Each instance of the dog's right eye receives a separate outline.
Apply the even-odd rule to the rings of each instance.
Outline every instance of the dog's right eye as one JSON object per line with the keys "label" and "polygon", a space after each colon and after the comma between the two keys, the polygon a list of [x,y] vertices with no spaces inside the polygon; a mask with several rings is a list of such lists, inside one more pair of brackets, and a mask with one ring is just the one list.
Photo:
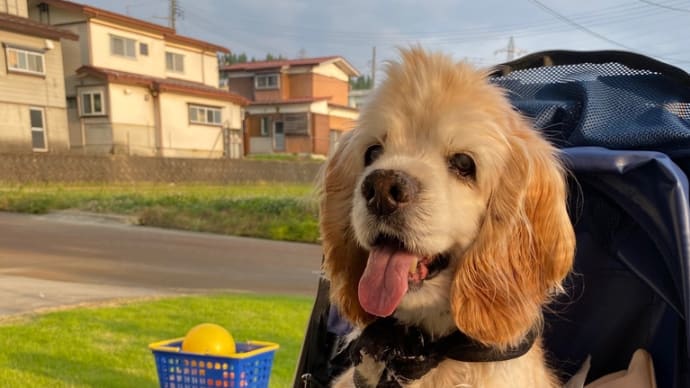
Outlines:
{"label": "dog's right eye", "polygon": [[365,153],[364,160],[364,162],[365,166],[369,166],[371,164],[377,159],[378,159],[383,152],[383,146],[379,144],[375,144],[368,147]]}

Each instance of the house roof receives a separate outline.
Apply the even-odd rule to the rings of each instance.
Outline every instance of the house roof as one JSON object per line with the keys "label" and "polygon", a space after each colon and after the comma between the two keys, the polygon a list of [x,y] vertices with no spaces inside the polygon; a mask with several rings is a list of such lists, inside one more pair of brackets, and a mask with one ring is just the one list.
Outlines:
{"label": "house roof", "polygon": [[77,74],[84,75],[90,75],[96,77],[105,79],[109,82],[132,85],[147,87],[152,90],[162,92],[174,92],[193,95],[203,97],[219,99],[235,103],[242,106],[248,105],[249,101],[244,97],[226,90],[216,88],[203,84],[184,80],[154,77],[92,66],[85,65],[76,70]]}
{"label": "house roof", "polygon": [[33,21],[27,18],[12,15],[4,13],[0,13],[0,30],[10,31],[27,35],[36,36],[42,38],[54,40],[66,39],[75,40],[79,39],[78,35],[71,32]]}
{"label": "house roof", "polygon": [[327,63],[334,63],[349,76],[356,76],[360,73],[346,60],[340,56],[327,56],[323,57],[306,58],[287,60],[264,61],[241,63],[230,65],[221,66],[219,70],[224,71],[232,72],[239,71],[260,71],[293,67],[308,66],[315,66]]}
{"label": "house roof", "polygon": [[134,28],[141,29],[151,32],[163,35],[166,41],[190,46],[210,51],[229,53],[231,51],[224,47],[207,42],[177,34],[174,29],[160,25],[102,9],[74,2],[63,0],[42,0],[43,3],[59,8],[79,12],[90,18],[96,18],[104,20]]}
{"label": "house roof", "polygon": [[333,103],[328,103],[329,107],[340,109],[349,110],[355,112],[359,112],[359,110],[358,108],[346,105],[337,104]]}

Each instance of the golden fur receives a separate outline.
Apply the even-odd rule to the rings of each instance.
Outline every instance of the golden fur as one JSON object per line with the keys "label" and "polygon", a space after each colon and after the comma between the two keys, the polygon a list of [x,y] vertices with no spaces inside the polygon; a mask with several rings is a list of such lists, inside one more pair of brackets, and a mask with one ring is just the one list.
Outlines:
{"label": "golden fur", "polygon": [[[574,251],[574,234],[567,214],[564,172],[555,155],[555,149],[515,112],[501,90],[487,82],[485,74],[440,54],[428,53],[419,47],[401,51],[402,61],[387,65],[387,78],[374,93],[369,104],[363,109],[356,128],[344,137],[325,167],[321,181],[320,222],[325,257],[324,270],[331,283],[331,300],[350,321],[361,328],[376,318],[363,310],[358,301],[358,284],[366,265],[372,238],[377,232],[395,235],[411,250],[421,255],[450,254],[451,264],[440,275],[426,282],[420,290],[406,294],[394,314],[401,321],[423,327],[431,335],[441,337],[457,329],[485,344],[503,349],[520,343],[528,331],[542,320],[542,307],[549,297],[561,289],[561,282],[570,270]],[[494,363],[465,363],[448,360],[409,386],[420,387],[553,387],[558,383],[546,366],[541,345],[538,341],[527,354],[517,359]],[[393,169],[403,171],[419,180],[421,190],[414,203],[404,209],[404,226],[398,228],[379,224],[369,215],[360,189],[363,180],[373,169]],[[476,180],[462,180],[449,172],[448,157],[459,152],[469,154],[476,164]],[[365,166],[363,154],[375,142],[383,146],[383,153],[371,166]],[[337,381],[337,387],[353,386],[350,370]]]}

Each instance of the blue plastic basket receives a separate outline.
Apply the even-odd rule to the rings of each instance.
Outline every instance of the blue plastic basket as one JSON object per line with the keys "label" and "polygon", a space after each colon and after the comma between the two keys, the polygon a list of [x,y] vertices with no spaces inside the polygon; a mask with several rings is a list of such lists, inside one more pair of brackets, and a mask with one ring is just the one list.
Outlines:
{"label": "blue plastic basket", "polygon": [[160,388],[267,388],[269,383],[274,355],[279,345],[267,342],[251,341],[236,344],[237,353],[230,356],[215,356],[190,353],[181,351],[182,338],[158,342],[149,345],[155,358],[159,380]]}

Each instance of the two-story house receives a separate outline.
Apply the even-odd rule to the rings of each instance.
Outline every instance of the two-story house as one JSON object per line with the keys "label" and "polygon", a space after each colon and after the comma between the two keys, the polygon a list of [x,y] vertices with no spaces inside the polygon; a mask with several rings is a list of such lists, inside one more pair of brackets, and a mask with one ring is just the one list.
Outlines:
{"label": "two-story house", "polygon": [[359,72],[343,58],[338,56],[243,63],[220,67],[221,75],[230,91],[240,94],[251,101],[246,109],[245,130],[245,152],[250,154],[279,152],[321,154],[326,155],[333,149],[342,133],[352,128],[358,116],[358,109],[348,106],[349,81],[350,77],[358,76]]}
{"label": "two-story house", "polygon": [[66,41],[76,41],[77,35],[71,32],[44,25],[28,19],[27,0],[0,0],[0,100],[0,152],[29,152],[34,151],[67,152],[69,148],[62,55],[62,44]]}
{"label": "two-story house", "polygon": [[73,149],[94,153],[122,153],[131,155],[210,158],[226,156],[241,157],[241,139],[243,108],[248,102],[245,98],[218,87],[219,78],[217,52],[228,52],[227,48],[177,34],[173,29],[102,9],[64,0],[29,0],[28,14],[32,20],[68,30],[79,36],[79,41],[64,43],[64,69],[70,140]]}

